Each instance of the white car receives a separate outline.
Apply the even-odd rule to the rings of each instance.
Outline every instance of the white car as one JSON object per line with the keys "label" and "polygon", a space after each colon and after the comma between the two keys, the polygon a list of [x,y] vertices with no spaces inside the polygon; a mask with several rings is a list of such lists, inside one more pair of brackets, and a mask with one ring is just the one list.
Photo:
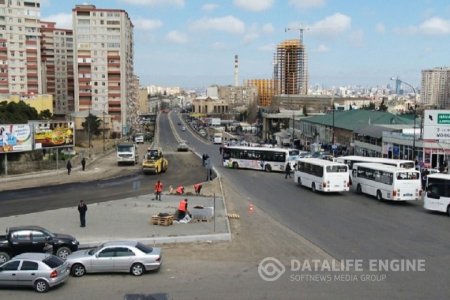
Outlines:
{"label": "white car", "polygon": [[135,276],[141,276],[145,271],[158,270],[162,263],[161,248],[149,247],[139,242],[133,241],[114,241],[105,243],[96,248],[77,251],[68,256],[66,262],[70,265],[71,274],[76,277],[80,277],[88,273],[98,273],[121,272],[130,273]]}

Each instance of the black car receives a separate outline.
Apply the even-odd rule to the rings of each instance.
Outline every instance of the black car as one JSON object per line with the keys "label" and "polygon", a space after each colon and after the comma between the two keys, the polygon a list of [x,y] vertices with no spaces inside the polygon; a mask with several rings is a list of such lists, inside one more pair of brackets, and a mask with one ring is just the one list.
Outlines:
{"label": "black car", "polygon": [[10,258],[22,253],[31,252],[51,252],[61,258],[64,259],[74,251],[78,251],[79,242],[72,236],[64,234],[54,233],[40,226],[21,226],[17,227],[11,227],[5,232],[8,234],[0,236],[0,263],[7,262]]}

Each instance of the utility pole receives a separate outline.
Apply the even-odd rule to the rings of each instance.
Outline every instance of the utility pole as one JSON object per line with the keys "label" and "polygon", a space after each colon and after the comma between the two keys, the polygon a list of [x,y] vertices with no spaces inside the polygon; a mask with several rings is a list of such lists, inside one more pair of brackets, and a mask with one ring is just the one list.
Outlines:
{"label": "utility pole", "polygon": [[89,158],[91,158],[91,126],[90,122],[91,123],[90,119],[92,118],[90,118],[91,112],[90,114],[90,109],[89,107],[87,121],[88,125],[87,123],[88,129],[88,144]]}
{"label": "utility pole", "polygon": [[103,152],[107,151],[106,150],[105,147],[105,112],[103,109],[103,125],[102,123],[103,127]]}

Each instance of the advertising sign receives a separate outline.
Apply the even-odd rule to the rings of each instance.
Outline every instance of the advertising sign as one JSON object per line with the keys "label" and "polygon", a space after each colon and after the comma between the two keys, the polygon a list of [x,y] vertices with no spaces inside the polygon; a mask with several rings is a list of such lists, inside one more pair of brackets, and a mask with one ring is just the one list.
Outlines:
{"label": "advertising sign", "polygon": [[32,151],[32,137],[31,126],[27,124],[13,124],[1,125],[0,123],[0,153],[17,152]]}
{"label": "advertising sign", "polygon": [[44,121],[40,121],[38,122],[33,122],[34,130],[34,137],[35,149],[47,148],[62,147],[74,147],[74,122],[66,122]]}
{"label": "advertising sign", "polygon": [[423,139],[444,140],[450,140],[450,110],[424,110],[424,132]]}

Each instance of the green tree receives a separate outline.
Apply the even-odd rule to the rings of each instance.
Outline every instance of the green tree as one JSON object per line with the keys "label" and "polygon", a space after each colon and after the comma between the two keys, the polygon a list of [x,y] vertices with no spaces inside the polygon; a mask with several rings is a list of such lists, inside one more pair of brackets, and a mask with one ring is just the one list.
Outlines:
{"label": "green tree", "polygon": [[304,116],[308,116],[307,109],[307,108],[304,104],[303,109],[302,111]]}
{"label": "green tree", "polygon": [[89,114],[85,119],[85,120],[86,121],[81,124],[85,131],[89,134],[98,135],[100,134],[100,130],[101,120],[96,116],[90,113]]}
{"label": "green tree", "polygon": [[48,110],[44,110],[39,113],[39,119],[44,120],[52,120],[53,116],[53,115],[50,111],[50,110],[46,109]]}
{"label": "green tree", "polygon": [[2,101],[0,104],[0,123],[4,123],[19,124],[26,123],[30,120],[40,120],[39,115],[36,109],[30,106],[22,101],[17,102],[12,102]]}
{"label": "green tree", "polygon": [[388,108],[386,104],[385,105],[385,100],[383,99],[379,107],[379,111],[387,111]]}

